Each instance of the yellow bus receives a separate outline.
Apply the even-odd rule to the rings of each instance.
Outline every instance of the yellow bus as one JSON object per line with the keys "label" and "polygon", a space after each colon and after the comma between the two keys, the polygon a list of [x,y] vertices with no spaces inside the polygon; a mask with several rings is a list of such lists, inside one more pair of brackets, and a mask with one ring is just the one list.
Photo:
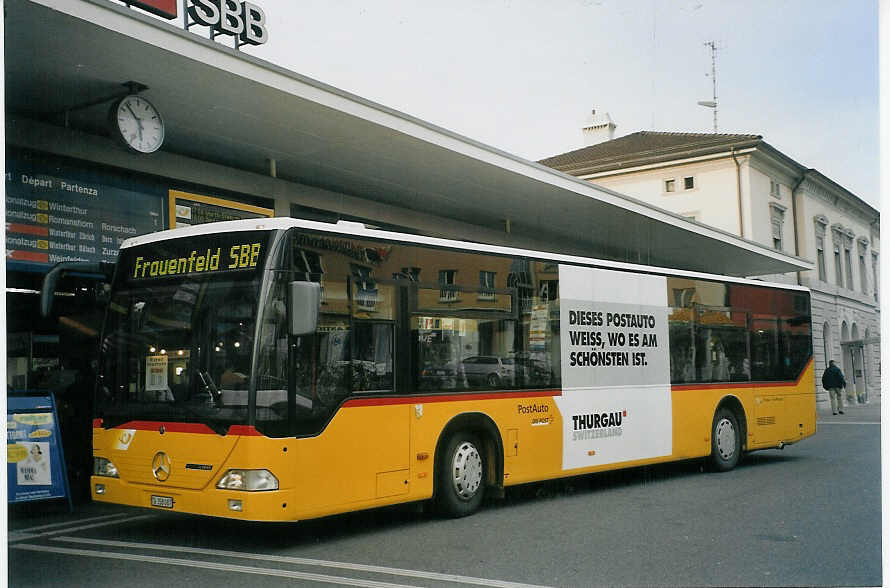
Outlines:
{"label": "yellow bus", "polygon": [[745,452],[788,445],[816,433],[809,292],[802,287],[380,231],[349,223],[332,224],[281,218],[214,223],[135,237],[122,244],[101,341],[99,374],[94,402],[92,498],[101,502],[257,521],[293,521],[405,502],[430,500],[448,517],[475,512],[485,495],[499,497],[507,486],[675,460],[706,458],[716,470],[732,469]]}

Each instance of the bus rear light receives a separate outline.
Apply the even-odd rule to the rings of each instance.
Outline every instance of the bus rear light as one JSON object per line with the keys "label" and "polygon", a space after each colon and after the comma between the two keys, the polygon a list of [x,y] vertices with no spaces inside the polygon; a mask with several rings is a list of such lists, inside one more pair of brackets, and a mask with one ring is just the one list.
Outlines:
{"label": "bus rear light", "polygon": [[277,490],[279,486],[278,480],[272,473],[265,469],[255,470],[230,469],[222,476],[216,486],[219,489],[246,491],[260,491]]}
{"label": "bus rear light", "polygon": [[93,474],[97,476],[119,478],[118,470],[114,464],[108,459],[100,457],[94,457],[94,469]]}

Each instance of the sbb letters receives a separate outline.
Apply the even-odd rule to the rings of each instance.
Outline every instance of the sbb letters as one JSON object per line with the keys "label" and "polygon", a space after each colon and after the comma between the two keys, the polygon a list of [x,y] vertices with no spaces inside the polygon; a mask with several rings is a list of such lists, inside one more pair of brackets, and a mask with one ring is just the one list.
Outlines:
{"label": "sbb letters", "polygon": [[193,0],[188,9],[188,13],[195,22],[201,25],[210,27],[220,33],[239,37],[241,43],[256,45],[267,43],[268,33],[265,27],[266,18],[262,8],[248,2],[237,2],[233,0]]}

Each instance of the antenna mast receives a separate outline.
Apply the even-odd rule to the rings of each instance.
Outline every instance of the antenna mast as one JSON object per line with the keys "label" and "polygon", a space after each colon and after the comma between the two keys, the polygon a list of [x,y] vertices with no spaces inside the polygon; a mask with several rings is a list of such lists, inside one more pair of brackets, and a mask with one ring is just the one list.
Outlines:
{"label": "antenna mast", "polygon": [[713,126],[715,135],[718,131],[717,112],[718,112],[717,105],[716,74],[716,55],[717,47],[715,41],[710,41],[703,44],[711,49],[712,69],[711,73],[713,94],[712,102],[713,114]]}

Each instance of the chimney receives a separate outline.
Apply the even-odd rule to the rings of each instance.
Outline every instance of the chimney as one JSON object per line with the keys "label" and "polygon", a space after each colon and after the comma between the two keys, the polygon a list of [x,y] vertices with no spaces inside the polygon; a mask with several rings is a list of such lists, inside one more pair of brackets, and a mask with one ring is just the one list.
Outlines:
{"label": "chimney", "polygon": [[584,146],[590,146],[607,141],[613,140],[616,126],[607,112],[601,113],[597,113],[597,109],[592,109],[583,126],[582,131]]}

